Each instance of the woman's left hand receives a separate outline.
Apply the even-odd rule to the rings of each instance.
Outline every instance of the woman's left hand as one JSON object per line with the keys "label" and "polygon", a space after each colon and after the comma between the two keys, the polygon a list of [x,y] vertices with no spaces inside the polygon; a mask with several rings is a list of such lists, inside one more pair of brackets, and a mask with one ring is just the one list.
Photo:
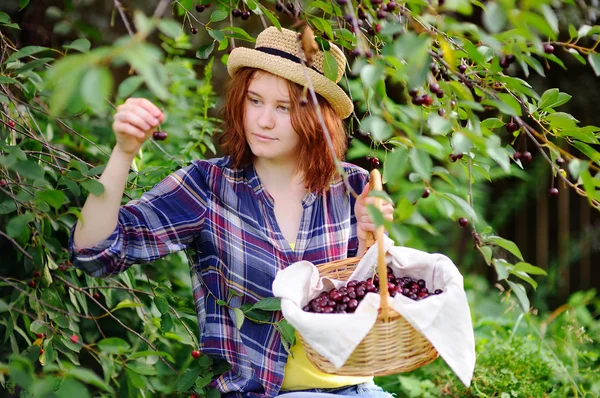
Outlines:
{"label": "woman's left hand", "polygon": [[[359,241],[366,241],[367,232],[375,232],[376,226],[368,212],[367,205],[374,205],[376,200],[380,198],[368,197],[369,191],[369,185],[367,184],[364,188],[362,193],[358,197],[354,208],[357,221],[357,234]],[[385,220],[393,221],[393,216],[394,208],[392,204],[383,200],[381,211]]]}

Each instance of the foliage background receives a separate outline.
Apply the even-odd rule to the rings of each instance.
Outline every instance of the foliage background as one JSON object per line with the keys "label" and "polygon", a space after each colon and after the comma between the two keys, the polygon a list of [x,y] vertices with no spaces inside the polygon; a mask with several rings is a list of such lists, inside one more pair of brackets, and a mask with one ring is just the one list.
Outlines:
{"label": "foliage background", "polygon": [[[513,217],[556,184],[561,199],[570,194],[592,208],[589,224],[592,243],[599,233],[598,115],[600,60],[597,3],[539,1],[406,1],[378,20],[379,1],[349,2],[294,2],[294,11],[278,12],[273,2],[215,2],[199,13],[195,1],[128,2],[110,1],[10,1],[0,4],[0,103],[1,107],[0,208],[0,382],[6,394],[18,396],[132,396],[217,395],[206,385],[227,367],[204,355],[195,360],[189,353],[197,348],[197,325],[186,256],[183,252],[106,279],[93,279],[70,267],[66,250],[68,234],[88,193],[101,194],[102,188],[96,181],[114,144],[111,128],[112,108],[131,95],[147,97],[161,105],[168,117],[162,127],[170,136],[165,142],[148,141],[132,167],[124,201],[137,197],[163,177],[190,160],[218,155],[219,109],[227,76],[224,63],[231,44],[248,45],[264,25],[293,26],[297,17],[344,48],[352,65],[342,83],[351,91],[357,110],[347,127],[352,139],[347,158],[369,168],[365,155],[381,159],[388,193],[397,206],[396,223],[386,226],[399,244],[448,254],[465,274],[477,340],[478,362],[474,381],[469,390],[460,385],[441,359],[413,373],[376,378],[377,383],[400,396],[599,396],[600,303],[596,290],[578,291],[578,284],[561,290],[561,272],[574,268],[577,261],[564,260],[536,263],[530,249],[512,243]],[[425,94],[436,80],[446,94],[429,106],[412,105],[407,89],[418,86]],[[369,15],[356,36],[344,15],[359,15],[359,9]],[[524,151],[526,146],[534,154],[534,162],[511,161],[515,150]],[[252,11],[247,21],[230,16],[231,7]],[[600,277],[596,266],[586,287],[599,287]],[[599,244],[590,245],[591,264],[598,264]],[[517,59],[508,69],[499,64],[508,53]],[[519,123],[518,135],[507,133],[505,123]],[[469,219],[469,228],[461,229],[455,223],[460,216]],[[554,54],[544,53],[543,43],[553,42]],[[557,157],[565,158],[563,185]],[[548,213],[551,231],[559,214]],[[449,154],[464,154],[462,159],[452,163]],[[425,188],[431,191],[429,198],[421,198]],[[364,58],[366,50],[380,56]]]}

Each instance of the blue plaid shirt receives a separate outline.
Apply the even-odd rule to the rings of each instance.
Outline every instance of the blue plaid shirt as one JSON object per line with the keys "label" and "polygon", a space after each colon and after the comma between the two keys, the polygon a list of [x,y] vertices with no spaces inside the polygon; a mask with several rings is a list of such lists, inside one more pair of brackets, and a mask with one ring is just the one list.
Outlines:
{"label": "blue plaid shirt", "polygon": [[[90,275],[100,277],[121,273],[134,263],[147,263],[172,253],[189,248],[195,249],[191,271],[194,298],[200,333],[200,348],[205,353],[228,361],[232,368],[211,383],[226,397],[272,397],[277,395],[282,384],[287,356],[279,334],[272,325],[245,320],[240,330],[236,329],[234,312],[216,303],[218,299],[227,301],[230,288],[242,296],[231,298],[230,307],[236,307],[272,296],[272,283],[278,271],[297,261],[304,260],[317,264],[355,256],[358,248],[354,210],[355,199],[347,190],[341,178],[335,179],[326,192],[308,192],[303,199],[303,213],[294,251],[279,230],[274,211],[274,200],[262,185],[253,166],[237,169],[232,169],[229,157],[197,161],[171,174],[139,198],[121,207],[118,224],[111,236],[97,246],[74,251],[72,235],[69,243],[72,263]],[[343,167],[353,190],[360,194],[369,177],[367,170],[344,162]],[[271,321],[278,321],[281,317],[280,312],[274,312]]]}

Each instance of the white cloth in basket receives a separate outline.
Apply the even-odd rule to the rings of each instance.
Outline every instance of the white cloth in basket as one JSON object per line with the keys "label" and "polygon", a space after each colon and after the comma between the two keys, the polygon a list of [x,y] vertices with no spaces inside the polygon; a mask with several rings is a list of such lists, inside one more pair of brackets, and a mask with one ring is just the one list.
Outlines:
{"label": "white cloth in basket", "polygon": [[[443,293],[416,302],[399,294],[390,300],[392,308],[400,314],[417,330],[427,338],[458,377],[466,386],[470,386],[475,364],[475,343],[470,311],[463,284],[463,278],[454,263],[446,256],[403,247],[393,246],[393,241],[385,236],[384,245],[388,258],[387,262],[397,276],[408,276],[414,279],[424,279],[429,290],[442,289]],[[273,295],[281,298],[282,315],[314,349],[326,358],[338,369],[342,366],[376,321],[380,298],[378,294],[368,293],[353,314],[316,314],[303,311],[302,307],[321,292],[344,286],[346,282],[319,276],[318,269],[309,261],[299,261],[278,272],[273,284]],[[365,280],[372,275],[377,263],[377,243],[365,253],[349,280]]]}

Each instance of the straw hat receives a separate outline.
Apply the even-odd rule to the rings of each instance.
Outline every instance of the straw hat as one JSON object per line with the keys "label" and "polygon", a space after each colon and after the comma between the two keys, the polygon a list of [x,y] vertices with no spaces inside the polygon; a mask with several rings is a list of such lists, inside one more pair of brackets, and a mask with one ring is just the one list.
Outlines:
{"label": "straw hat", "polygon": [[[246,67],[257,68],[292,81],[302,86],[306,85],[305,75],[299,57],[297,33],[291,30],[282,28],[281,31],[274,27],[269,27],[261,32],[257,37],[254,49],[238,47],[233,50],[229,56],[227,63],[228,72],[231,77],[239,68]],[[324,76],[323,72],[324,58],[324,53],[320,50],[314,55],[312,64],[307,70],[314,90],[328,101],[343,120],[353,112],[353,103],[340,86],[337,85],[343,75],[346,64],[346,59],[339,47],[330,43],[330,52],[335,59],[338,67],[335,82]]]}

